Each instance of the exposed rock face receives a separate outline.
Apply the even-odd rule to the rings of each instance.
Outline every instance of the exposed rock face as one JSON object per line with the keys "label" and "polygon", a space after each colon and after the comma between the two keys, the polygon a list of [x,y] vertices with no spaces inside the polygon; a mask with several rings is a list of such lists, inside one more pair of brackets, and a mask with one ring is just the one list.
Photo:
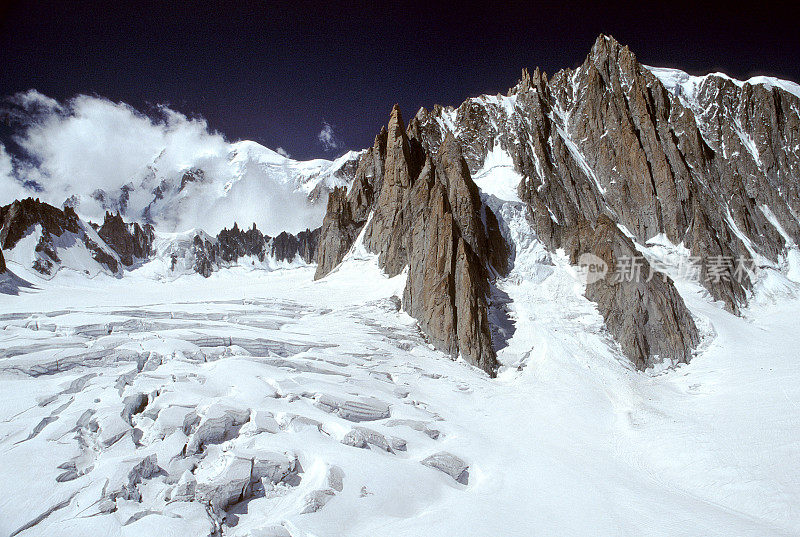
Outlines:
{"label": "exposed rock face", "polygon": [[[215,238],[199,231],[193,238],[189,254],[193,260],[193,271],[208,277],[221,267],[237,263],[241,258],[252,257],[263,263],[269,257],[276,261],[292,262],[298,257],[307,263],[313,262],[316,255],[320,228],[301,232],[295,235],[283,232],[274,238],[264,235],[258,230],[255,224],[248,230],[241,230],[235,222],[231,230],[223,229]],[[177,259],[175,259],[173,265],[177,265]]]}
{"label": "exposed rock face", "polygon": [[2,251],[0,248],[0,274],[4,273],[6,270],[6,266],[4,257],[2,253]]}
{"label": "exposed rock face", "polygon": [[264,261],[267,253],[265,236],[259,231],[254,223],[251,229],[244,231],[240,230],[235,222],[231,230],[223,229],[217,236],[217,243],[219,247],[219,254],[222,261],[229,262],[235,262],[239,257],[250,256],[256,257],[259,261]]}
{"label": "exposed rock face", "polygon": [[103,225],[98,228],[98,233],[105,243],[111,247],[119,256],[124,265],[131,266],[138,260],[146,259],[151,255],[153,242],[155,237],[152,225],[148,224],[141,226],[137,223],[126,224],[119,213],[115,214],[106,212]]}
{"label": "exposed rock face", "polygon": [[406,130],[399,110],[395,105],[387,128],[376,137],[375,144],[362,157],[350,193],[338,189],[330,197],[319,246],[317,278],[324,276],[339,263],[363,228],[365,247],[378,254],[381,267],[392,277],[408,267],[408,278],[403,297],[403,306],[418,322],[435,346],[454,355],[460,353],[470,362],[492,374],[496,365],[489,327],[487,308],[490,274],[505,269],[505,262],[492,267],[492,260],[507,258],[507,247],[500,237],[496,219],[482,202],[459,146],[452,136],[446,138],[436,152],[423,146],[419,126],[414,119]]}
{"label": "exposed rock face", "polygon": [[178,190],[183,191],[189,183],[198,182],[203,182],[205,179],[205,173],[203,169],[198,168],[194,168],[186,171],[181,178],[180,185]]}
{"label": "exposed rock face", "polygon": [[68,208],[64,211],[33,198],[29,198],[22,200],[17,200],[9,205],[0,208],[0,221],[3,225],[0,229],[0,243],[5,250],[13,248],[20,239],[26,234],[29,229],[37,224],[41,225],[43,229],[56,236],[60,236],[66,231],[76,233],[80,232],[79,220],[74,211]]}
{"label": "exposed rock face", "polygon": [[487,151],[497,145],[512,156],[515,166],[526,178],[519,192],[535,208],[536,230],[554,247],[561,246],[563,230],[579,224],[579,215],[592,222],[605,211],[643,243],[662,232],[674,243],[684,241],[694,255],[703,258],[702,277],[710,292],[735,312],[744,301],[750,281],[706,281],[708,260],[714,256],[750,259],[754,253],[775,261],[787,242],[761,209],[766,206],[789,237],[796,242],[800,234],[797,218],[798,138],[800,99],[778,87],[745,84],[740,87],[724,77],[707,76],[691,96],[679,85],[666,86],[627,49],[608,36],[599,37],[582,67],[561,71],[550,79],[537,69],[532,75],[526,71],[508,96],[484,96],[466,101],[460,108],[418,113],[431,146],[443,137],[440,118],[451,119],[472,171],[482,168]]}
{"label": "exposed rock face", "polygon": [[329,195],[326,215],[321,230],[321,237],[324,239],[320,241],[316,258],[318,264],[315,274],[315,279],[319,279],[329,273],[344,257],[354,242],[359,232],[365,224],[365,220],[355,220],[348,199],[348,194],[346,188],[337,188]]}
{"label": "exposed rock face", "polygon": [[[647,282],[645,275],[649,275],[651,268],[648,262],[642,258],[640,270],[644,279],[604,278],[587,283],[586,297],[597,303],[609,330],[613,333],[625,353],[640,370],[656,362],[687,363],[691,357],[691,351],[699,342],[699,336],[693,320],[669,277],[662,273],[655,275]],[[594,228],[587,250],[598,256],[609,266],[610,272],[614,274],[621,259],[637,256],[637,251],[631,240],[621,232],[615,223],[607,215],[600,215]]]}
{"label": "exposed rock face", "polygon": [[112,273],[117,273],[119,269],[119,260],[115,253],[104,243],[91,227],[82,222],[72,208],[68,207],[62,210],[32,198],[17,200],[9,205],[0,208],[0,246],[7,251],[13,249],[22,238],[34,232],[36,226],[40,227],[40,233],[32,261],[32,268],[44,275],[52,275],[59,269],[61,262],[58,252],[62,249],[76,246],[86,248],[94,260]]}
{"label": "exposed rock face", "polygon": [[[734,265],[720,278],[711,275],[719,261],[751,268],[754,261],[776,263],[788,245],[800,242],[800,98],[777,85],[740,83],[715,75],[690,80],[684,73],[642,67],[630,50],[609,37],[600,36],[581,67],[560,71],[550,79],[541,71],[526,72],[507,95],[483,96],[467,100],[457,108],[420,109],[404,133],[398,117],[363,156],[349,196],[341,192],[330,198],[319,252],[317,278],[329,272],[342,258],[374,209],[373,220],[365,231],[365,245],[381,255],[381,263],[390,275],[409,265],[409,291],[403,302],[428,333],[449,332],[447,324],[431,328],[424,312],[443,311],[436,318],[461,319],[431,297],[423,306],[412,297],[436,295],[453,272],[444,255],[422,266],[436,266],[427,284],[419,284],[419,252],[409,242],[438,241],[450,231],[440,215],[450,211],[466,247],[485,261],[487,253],[471,236],[468,215],[475,203],[453,204],[471,197],[451,193],[452,178],[445,182],[447,195],[419,191],[420,177],[439,185],[443,167],[440,155],[458,145],[469,175],[482,169],[490,152],[506,152],[523,178],[517,191],[530,208],[530,221],[541,240],[552,249],[563,248],[574,263],[582,253],[592,252],[616,266],[620,257],[639,256],[628,232],[641,244],[661,234],[674,243],[683,243],[698,260],[701,283],[733,313],[745,304],[752,280],[747,270],[734,277]],[[697,330],[672,281],[659,275],[644,282],[605,282],[587,286],[586,295],[597,304],[610,330],[638,368],[663,360],[687,361],[697,340]],[[471,288],[486,287],[487,272],[468,270]],[[420,217],[410,206],[424,205],[426,227],[414,225]],[[496,254],[488,264],[500,270],[501,260]],[[438,343],[446,349],[453,340],[445,338]],[[414,229],[416,239],[408,240],[408,229]],[[447,253],[449,245],[438,244]]]}
{"label": "exposed rock face", "polygon": [[388,134],[385,126],[374,140],[373,146],[362,154],[349,192],[343,187],[334,189],[329,195],[326,215],[323,222],[316,259],[318,264],[315,280],[325,276],[339,264],[354,242],[367,220],[372,208],[376,193],[380,191],[384,174]]}
{"label": "exposed rock face", "polygon": [[216,267],[217,254],[218,248],[214,243],[198,234],[193,239],[192,253],[195,259],[194,270],[206,278],[210,277]]}
{"label": "exposed rock face", "polygon": [[316,255],[321,227],[314,230],[307,230],[300,232],[295,236],[286,232],[283,232],[273,239],[271,246],[271,253],[274,258],[279,261],[291,261],[298,255],[307,263],[312,263]]}

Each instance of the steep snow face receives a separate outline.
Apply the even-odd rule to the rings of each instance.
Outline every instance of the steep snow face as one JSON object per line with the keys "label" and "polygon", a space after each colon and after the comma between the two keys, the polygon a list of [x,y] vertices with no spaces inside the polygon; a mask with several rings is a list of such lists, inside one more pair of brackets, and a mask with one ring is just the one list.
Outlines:
{"label": "steep snow face", "polygon": [[282,231],[293,233],[321,226],[328,194],[333,187],[348,186],[351,182],[360,153],[351,151],[332,161],[324,160],[296,161],[251,141],[241,141],[236,143],[213,146],[210,151],[200,152],[184,162],[164,161],[159,154],[149,165],[129,177],[119,178],[120,189],[81,192],[82,185],[51,193],[46,190],[39,195],[59,207],[65,199],[83,218],[101,220],[106,210],[122,212],[126,219],[152,222],[158,230],[169,232],[179,232],[198,227],[212,234],[237,222],[244,227],[254,223],[267,234],[276,235]]}
{"label": "steep snow face", "polygon": [[329,190],[337,186],[347,186],[352,179],[351,161],[357,161],[359,153],[350,152],[333,162],[319,159],[301,163],[287,158],[253,142],[239,142],[231,145],[230,150],[224,157],[201,163],[181,176],[165,183],[163,179],[155,187],[162,197],[154,199],[142,210],[161,229],[168,231],[183,231],[190,223],[213,234],[235,221],[246,227],[255,222],[263,232],[273,236],[283,231],[293,233],[321,226]]}
{"label": "steep snow face", "polygon": [[522,176],[515,170],[513,160],[509,154],[500,147],[497,141],[492,149],[485,158],[483,167],[474,173],[472,178],[483,193],[495,196],[500,199],[520,201],[517,194],[517,188]]}

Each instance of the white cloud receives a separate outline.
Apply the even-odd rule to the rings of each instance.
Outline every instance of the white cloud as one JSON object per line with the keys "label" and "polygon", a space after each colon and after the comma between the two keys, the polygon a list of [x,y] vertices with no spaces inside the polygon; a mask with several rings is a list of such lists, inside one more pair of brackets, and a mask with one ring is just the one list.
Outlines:
{"label": "white cloud", "polygon": [[34,89],[32,89],[26,92],[21,92],[16,94],[9,99],[10,102],[17,105],[30,112],[34,109],[39,109],[45,111],[57,111],[61,110],[61,105],[54,99],[44,95]]}
{"label": "white cloud", "polygon": [[69,194],[89,194],[98,188],[109,189],[117,188],[130,181],[145,167],[157,159],[160,171],[181,170],[199,157],[226,151],[227,144],[221,135],[209,132],[206,120],[192,119],[165,107],[159,107],[160,117],[154,119],[138,112],[127,104],[114,102],[101,98],[81,95],[71,100],[62,107],[50,99],[33,92],[16,96],[17,102],[27,107],[49,105],[53,113],[37,117],[15,140],[39,165],[35,176],[28,178],[36,181],[58,204]]}
{"label": "white cloud", "polygon": [[279,154],[287,158],[291,158],[291,155],[285,149],[281,147],[277,147],[277,148],[275,151]]}
{"label": "white cloud", "polygon": [[[5,204],[16,198],[33,196],[59,207],[72,195],[77,197],[79,214],[94,221],[102,220],[106,208],[118,209],[124,186],[130,185],[125,213],[129,219],[143,219],[147,213],[161,231],[183,231],[193,228],[201,228],[213,234],[236,221],[243,227],[255,222],[263,232],[274,235],[284,230],[294,233],[321,224],[326,203],[309,204],[305,193],[297,189],[297,173],[313,173],[280,157],[253,142],[228,143],[221,134],[211,131],[203,118],[191,118],[164,106],[157,107],[153,116],[146,115],[125,104],[98,97],[82,95],[61,103],[32,90],[15,96],[7,100],[16,108],[8,113],[18,128],[14,140],[23,152],[12,158],[0,143],[0,203]],[[190,169],[203,169],[203,177],[191,182],[182,181],[185,172]],[[106,193],[105,201],[92,196],[99,188]],[[325,143],[337,145],[331,129]],[[288,153],[279,147],[277,152],[288,158]]]}
{"label": "white cloud", "polygon": [[328,122],[323,122],[323,127],[317,136],[318,140],[322,145],[325,151],[331,151],[339,148],[340,144],[334,133],[333,127]]}
{"label": "white cloud", "polygon": [[13,166],[11,156],[8,154],[4,145],[0,143],[0,206],[6,205],[19,198],[26,197],[32,193],[27,192],[20,181],[16,179],[13,173]]}
{"label": "white cloud", "polygon": [[[113,191],[130,182],[141,182],[143,170],[154,163],[162,174],[178,173],[200,158],[227,152],[228,145],[220,134],[209,131],[205,119],[194,119],[163,106],[156,109],[156,117],[148,117],[125,103],[116,103],[103,98],[80,95],[62,104],[33,90],[13,96],[9,101],[21,108],[23,112],[15,114],[15,119],[22,122],[22,128],[14,139],[34,164],[17,170],[17,181],[33,181],[43,189],[38,195],[44,200],[58,206],[70,195],[89,195],[97,189]],[[11,177],[0,178],[7,190]]]}

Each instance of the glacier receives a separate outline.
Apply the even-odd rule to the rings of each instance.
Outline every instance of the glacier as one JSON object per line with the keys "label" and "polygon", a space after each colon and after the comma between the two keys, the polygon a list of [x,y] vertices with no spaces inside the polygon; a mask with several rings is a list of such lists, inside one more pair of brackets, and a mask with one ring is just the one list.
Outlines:
{"label": "glacier", "polygon": [[[66,271],[46,282],[10,258],[9,268],[35,285],[16,297],[0,296],[0,394],[0,513],[0,533],[7,535],[73,535],[77,534],[283,536],[390,535],[629,535],[792,535],[800,531],[800,480],[794,470],[800,462],[800,393],[794,362],[800,339],[795,320],[800,312],[800,286],[779,270],[769,270],[741,318],[728,313],[697,284],[673,276],[702,333],[703,343],[690,363],[638,373],[606,332],[597,307],[583,296],[583,282],[563,254],[548,252],[525,221],[524,206],[511,194],[508,161],[498,153],[476,177],[515,249],[514,269],[495,284],[508,297],[490,305],[507,316],[497,378],[435,350],[399,306],[405,274],[388,279],[359,242],[336,271],[314,283],[312,266],[288,266],[258,271],[244,264],[213,273],[208,279],[192,273],[165,282],[147,263],[119,278]],[[687,252],[663,239],[639,246],[646,255],[668,261]]]}

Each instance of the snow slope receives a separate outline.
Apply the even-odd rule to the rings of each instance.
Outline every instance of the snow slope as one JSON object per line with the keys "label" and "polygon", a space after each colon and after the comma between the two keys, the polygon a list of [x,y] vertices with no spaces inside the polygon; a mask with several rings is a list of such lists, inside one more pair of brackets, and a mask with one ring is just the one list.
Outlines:
{"label": "snow slope", "polygon": [[[583,297],[583,284],[562,255],[547,253],[525,222],[523,206],[510,195],[511,174],[500,155],[478,181],[515,247],[514,269],[494,288],[492,308],[503,334],[498,356],[503,365],[497,379],[431,349],[394,297],[404,288],[403,275],[387,280],[372,257],[357,247],[337,271],[315,283],[311,267],[266,272],[237,267],[204,278],[190,274],[168,283],[154,279],[144,266],[120,280],[99,274],[93,281],[68,272],[16,297],[0,297],[0,482],[0,535],[208,535],[218,526],[223,535],[259,536],[708,535],[796,535],[800,530],[800,428],[800,385],[797,381],[798,285],[771,271],[742,319],[724,312],[697,284],[676,282],[703,333],[703,344],[690,364],[655,372],[636,372],[608,336],[595,306]],[[679,246],[657,243],[642,247],[649,256],[683,255]],[[208,505],[226,505],[215,513]]]}
{"label": "snow slope", "polygon": [[[293,233],[321,226],[326,206],[327,194],[333,187],[349,185],[351,177],[342,171],[348,162],[358,158],[359,152],[349,152],[334,161],[319,159],[304,162],[292,160],[252,141],[242,141],[227,145],[223,152],[202,158],[181,171],[160,171],[158,160],[132,183],[140,185],[130,192],[127,213],[132,217],[145,213],[160,231],[179,232],[199,226],[212,235],[236,222],[246,227],[255,222],[265,233],[274,236],[283,231]],[[78,210],[87,210],[82,200]],[[160,193],[154,197],[153,193],[157,188]],[[187,173],[193,179],[187,182]]]}

